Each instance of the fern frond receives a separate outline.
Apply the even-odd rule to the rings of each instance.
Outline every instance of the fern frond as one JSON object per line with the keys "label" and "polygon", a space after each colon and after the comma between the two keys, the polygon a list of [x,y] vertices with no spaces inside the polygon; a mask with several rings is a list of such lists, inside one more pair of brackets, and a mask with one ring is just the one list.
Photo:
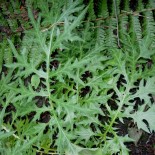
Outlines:
{"label": "fern frond", "polygon": [[122,1],[118,0],[115,0],[114,3],[115,4],[116,4],[117,15],[118,13],[119,15],[121,11],[120,10],[120,2]]}
{"label": "fern frond", "polygon": [[138,5],[137,10],[140,11],[145,8],[144,7],[142,0],[139,0],[138,3]]}
{"label": "fern frond", "polygon": [[89,20],[92,20],[96,18],[95,12],[94,9],[94,1],[92,0],[89,2],[88,15]]}
{"label": "fern frond", "polygon": [[155,8],[155,1],[149,0],[148,3],[147,8]]}
{"label": "fern frond", "polygon": [[[17,10],[19,10],[18,8],[16,11],[15,7],[16,2],[15,4],[15,2],[11,1],[12,5],[9,5],[9,7],[8,6],[7,7],[5,3],[2,8],[4,14],[7,16],[10,14],[13,15],[16,13],[17,14],[18,13]],[[8,17],[10,18],[6,18],[7,23],[12,31],[15,31],[18,27],[18,23],[16,18],[12,18]],[[9,13],[8,10],[8,8],[9,9]],[[12,6],[13,5],[13,8]]]}
{"label": "fern frond", "polygon": [[[96,31],[96,39],[97,39],[96,43],[97,47],[98,45],[103,46],[105,46],[106,34],[105,29],[107,28],[104,28],[105,24],[105,21],[103,21],[99,20],[98,22],[97,20],[97,27],[98,27]],[[107,0],[103,1],[101,0],[99,1],[98,2],[98,7],[97,5],[98,9],[98,16],[101,18],[106,19],[109,15],[109,13],[107,5]]]}
{"label": "fern frond", "polygon": [[8,44],[8,43],[3,42],[4,44],[3,50],[4,54],[4,58],[3,56],[4,62],[6,64],[11,64],[13,61],[13,54],[11,49]]}
{"label": "fern frond", "polygon": [[0,43],[0,72],[1,74],[3,64],[4,52],[2,45]]}
{"label": "fern frond", "polygon": [[129,26],[128,20],[129,20],[128,16],[121,16],[119,19],[120,23],[119,21],[119,34],[120,38],[123,42],[126,41],[126,37],[125,34],[127,34]]}
{"label": "fern frond", "polygon": [[117,46],[117,42],[115,33],[116,35],[117,31],[117,26],[116,19],[114,18],[110,19],[112,20],[107,21],[108,27],[109,28],[105,30],[106,34],[105,46],[108,48],[118,47]]}
{"label": "fern frond", "polygon": [[109,13],[107,5],[107,0],[102,1],[104,0],[100,0],[98,3],[98,16],[102,18],[103,16],[103,18],[107,18],[109,15]]}
{"label": "fern frond", "polygon": [[[123,16],[119,16],[119,32],[120,40],[124,42],[127,40],[126,35],[129,30],[129,16],[127,15],[121,15]],[[125,0],[121,2],[122,8],[121,13],[124,13],[124,10],[126,12],[127,10],[127,13],[130,9],[129,8],[129,1],[127,0]]]}
{"label": "fern frond", "polygon": [[119,8],[120,4],[120,0],[112,0],[111,3],[112,1],[111,6],[110,11],[111,9],[110,14],[110,16],[115,16],[115,8],[117,10],[117,14],[121,13],[120,12],[120,6]]}
{"label": "fern frond", "polygon": [[128,0],[124,0],[124,10],[126,11],[130,11],[129,4],[130,1]]}
{"label": "fern frond", "polygon": [[143,30],[144,28],[143,35],[144,37],[148,35],[151,37],[149,38],[153,40],[153,46],[155,46],[155,22],[152,11],[148,11],[144,13],[145,19],[144,17],[143,26]]}
{"label": "fern frond", "polygon": [[101,46],[105,46],[106,35],[105,30],[104,28],[98,28],[96,33],[97,37],[96,39],[97,41],[96,40],[97,45]]}
{"label": "fern frond", "polygon": [[131,15],[130,18],[130,30],[129,31],[131,35],[132,39],[139,42],[142,38],[142,32],[140,23],[139,18],[140,17],[136,16]]}

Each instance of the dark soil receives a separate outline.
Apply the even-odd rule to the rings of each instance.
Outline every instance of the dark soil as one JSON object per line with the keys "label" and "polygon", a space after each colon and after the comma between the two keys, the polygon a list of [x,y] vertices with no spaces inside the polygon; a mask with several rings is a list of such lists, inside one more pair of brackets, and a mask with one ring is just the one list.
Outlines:
{"label": "dark soil", "polygon": [[145,133],[141,136],[143,137],[141,138],[138,145],[136,147],[133,143],[127,144],[127,147],[131,150],[130,154],[133,155],[155,155],[155,134],[149,134]]}
{"label": "dark soil", "polygon": [[[126,143],[127,148],[130,150],[130,155],[155,155],[155,133],[149,134],[145,132],[143,132],[141,137],[137,144],[137,147],[133,142],[129,143]],[[129,125],[131,121],[129,120],[124,120],[124,124],[120,122],[115,126],[118,128],[118,134],[121,136],[126,136],[124,135],[128,134],[128,125]]]}

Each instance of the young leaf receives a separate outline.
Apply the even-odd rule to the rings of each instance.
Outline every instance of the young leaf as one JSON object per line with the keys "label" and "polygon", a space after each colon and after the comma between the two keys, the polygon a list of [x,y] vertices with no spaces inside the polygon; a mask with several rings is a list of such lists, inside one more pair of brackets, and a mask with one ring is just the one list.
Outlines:
{"label": "young leaf", "polygon": [[132,109],[131,107],[126,109],[125,113],[124,113],[126,116],[127,117],[133,118],[134,121],[137,125],[138,129],[141,129],[149,133],[153,133],[151,132],[155,131],[155,119],[152,118],[155,118],[155,105],[153,105],[147,110],[145,110],[146,106],[146,104],[143,105],[139,106],[137,111],[134,113],[132,113]]}
{"label": "young leaf", "polygon": [[31,85],[34,86],[35,89],[37,89],[38,85],[39,87],[40,79],[38,75],[33,75],[31,78]]}

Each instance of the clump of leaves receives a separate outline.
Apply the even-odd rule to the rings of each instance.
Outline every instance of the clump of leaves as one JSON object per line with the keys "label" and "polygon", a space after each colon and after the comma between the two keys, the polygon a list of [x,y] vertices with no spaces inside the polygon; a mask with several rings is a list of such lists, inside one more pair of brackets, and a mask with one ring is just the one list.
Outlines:
{"label": "clump of leaves", "polygon": [[[49,8],[52,15],[51,26],[42,30],[41,25],[47,23],[47,19],[40,13],[36,22],[30,7],[27,8],[33,29],[26,32],[23,42],[23,46],[17,49],[14,45],[11,40],[8,40],[13,56],[14,61],[3,65],[8,68],[4,72],[4,66],[2,69],[0,85],[0,102],[2,107],[0,115],[0,140],[1,138],[0,147],[1,154],[12,155],[16,154],[27,155],[35,155],[36,152],[54,154],[78,155],[93,154],[97,155],[118,153],[125,155],[130,153],[124,143],[134,141],[127,134],[124,136],[118,134],[118,128],[115,127],[118,121],[124,122],[124,119],[130,119],[136,124],[138,129],[150,133],[155,130],[155,121],[152,119],[155,115],[155,107],[150,96],[155,94],[154,86],[155,88],[154,66],[147,66],[148,59],[141,54],[145,51],[139,51],[135,45],[131,42],[130,38],[127,34],[126,41],[122,49],[113,48],[109,51],[106,47],[95,42],[95,34],[90,31],[90,23],[86,24],[82,22],[89,8],[76,1],[70,4],[69,2],[63,6],[58,3],[57,9],[60,11],[55,12]],[[146,56],[153,60],[153,51]],[[135,102],[138,97],[139,103]],[[142,40],[142,43],[148,43]],[[80,27],[82,30],[79,34]]]}

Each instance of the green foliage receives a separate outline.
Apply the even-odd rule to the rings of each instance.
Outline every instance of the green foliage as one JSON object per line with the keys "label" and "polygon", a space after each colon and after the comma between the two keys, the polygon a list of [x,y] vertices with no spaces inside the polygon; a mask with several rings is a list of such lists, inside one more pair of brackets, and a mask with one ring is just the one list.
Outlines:
{"label": "green foliage", "polygon": [[0,53],[1,51],[0,56],[0,71],[2,70],[3,64],[3,60],[5,64],[9,64],[13,62],[13,54],[10,48],[8,43],[6,42],[8,41],[3,41],[0,46],[0,51],[1,49]]}
{"label": "green foliage", "polygon": [[[119,129],[117,126],[121,120],[123,124],[125,119],[134,121],[137,127],[145,132],[151,133],[155,131],[155,121],[152,119],[155,115],[154,101],[151,96],[155,95],[155,65],[148,64],[148,60],[154,61],[154,21],[152,12],[148,10],[142,14],[149,16],[148,18],[144,17],[142,21],[133,13],[127,14],[123,11],[129,11],[129,1],[125,0],[121,7],[121,0],[111,1],[111,5],[106,1],[99,0],[97,4],[91,0],[87,3],[83,1],[64,0],[60,2],[56,0],[50,1],[45,1],[27,0],[25,5],[27,6],[28,19],[23,39],[16,35],[13,37],[3,36],[3,40],[0,46],[0,104],[2,108],[0,112],[0,154],[9,155],[35,155],[37,152],[50,154],[81,155],[108,155],[117,154],[128,155],[130,151],[125,143],[134,141],[127,135],[119,135]],[[7,21],[7,23],[14,33],[17,26],[18,28],[16,19]],[[19,11],[20,3],[11,2],[12,6],[10,12]],[[144,6],[142,1],[138,1],[137,11],[141,11]],[[5,3],[3,3],[3,11],[6,13]],[[137,98],[139,99],[139,104],[135,109]],[[20,46],[16,46],[16,41],[20,41]],[[19,21],[25,25],[25,21]],[[40,13],[34,15],[35,11]],[[95,20],[99,17],[102,20]]]}
{"label": "green foliage", "polygon": [[39,76],[35,75],[34,74],[31,78],[31,85],[34,86],[35,89],[39,86],[40,80]]}

